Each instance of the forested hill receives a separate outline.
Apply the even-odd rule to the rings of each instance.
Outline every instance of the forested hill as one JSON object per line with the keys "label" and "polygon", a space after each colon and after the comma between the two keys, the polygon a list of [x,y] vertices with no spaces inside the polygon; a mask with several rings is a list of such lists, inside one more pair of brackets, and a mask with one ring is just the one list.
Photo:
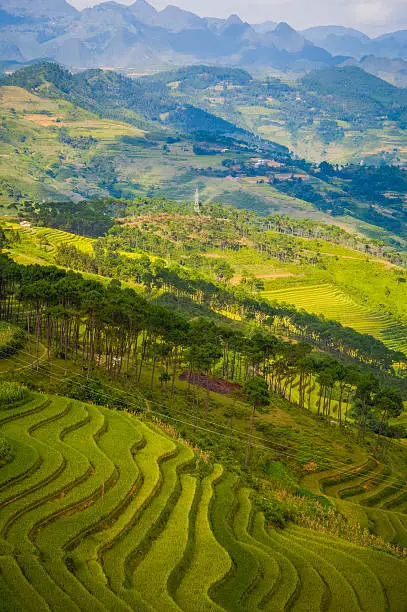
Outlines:
{"label": "forested hill", "polygon": [[[16,238],[23,241],[23,250],[37,258],[81,271],[139,284],[147,290],[165,290],[159,299],[180,311],[185,309],[189,315],[201,309],[212,317],[219,311],[227,311],[239,319],[276,320],[286,334],[309,341],[321,348],[385,371],[396,362],[405,361],[407,348],[405,341],[407,310],[404,300],[406,270],[396,267],[390,273],[386,266],[403,263],[398,254],[374,242],[368,243],[335,228],[276,216],[266,218],[218,205],[201,206],[201,216],[192,215],[191,206],[170,201],[140,199],[134,202],[120,200],[44,204],[27,211],[27,218],[39,226],[48,225],[74,232],[85,232],[99,239],[76,248],[73,235],[48,230],[10,234],[10,248],[19,258],[20,244]],[[311,292],[328,294],[332,307],[311,300],[300,310],[295,307],[299,295]],[[37,239],[46,246],[44,251],[36,249]],[[373,275],[376,279],[376,289],[369,282]],[[279,290],[288,289],[286,300]],[[354,272],[357,268],[359,278],[355,283]],[[79,222],[82,208],[84,221]],[[322,242],[323,235],[330,243]]]}
{"label": "forested hill", "polygon": [[402,88],[398,88],[375,76],[368,73],[357,67],[349,67],[343,68],[329,68],[318,71],[314,71],[302,78],[301,83],[308,87],[315,88],[315,90],[324,95],[337,94],[341,93],[345,97],[358,97],[365,96],[378,102],[403,105],[407,104],[407,91]]}
{"label": "forested hill", "polygon": [[346,68],[334,68],[313,72],[305,76],[301,81],[302,85],[306,90],[324,98],[330,97],[334,105],[338,107],[342,106],[342,111],[344,116],[355,113],[361,116],[373,114],[377,116],[384,115],[398,122],[401,128],[405,128],[407,124],[407,89],[398,88],[373,75],[369,74],[357,67],[348,67]]}
{"label": "forested hill", "polygon": [[[352,98],[346,107],[340,100],[346,89],[338,79],[334,98],[331,93],[320,95],[300,83],[289,85],[277,79],[257,80],[242,70],[196,66],[154,76],[132,79],[112,71],[90,70],[74,74],[55,64],[45,62],[25,68],[0,80],[0,107],[2,119],[2,155],[0,159],[0,205],[18,210],[24,201],[36,202],[70,198],[160,196],[190,201],[198,185],[203,201],[219,201],[266,214],[279,211],[292,217],[307,217],[329,223],[334,223],[403,249],[407,239],[404,199],[407,189],[399,121],[403,116],[402,100],[396,88],[379,81],[380,87],[389,92],[384,110],[385,97],[375,94],[376,79],[362,73],[363,89],[370,86],[372,103],[363,108]],[[289,152],[288,137],[297,143],[309,143],[309,152],[315,152],[316,138],[325,152],[359,150],[348,164],[309,160]],[[367,158],[360,144],[366,136]],[[383,151],[372,138],[382,138]],[[338,75],[350,75],[353,69],[344,69]]]}
{"label": "forested hill", "polygon": [[[34,93],[42,94],[52,98],[62,98],[78,106],[106,117],[123,120],[143,127],[148,126],[152,128],[151,121],[160,122],[161,115],[167,114],[167,121],[175,128],[188,132],[209,132],[244,137],[245,131],[226,121],[191,105],[183,105],[176,98],[171,96],[166,79],[153,78],[133,79],[112,71],[88,70],[74,74],[57,64],[45,62],[28,67],[0,80],[0,85],[20,86]],[[230,74],[226,71],[213,71],[212,79],[208,79],[208,84],[229,78],[242,80],[243,71],[236,71],[236,78],[232,69]],[[194,79],[199,80],[198,71]]]}

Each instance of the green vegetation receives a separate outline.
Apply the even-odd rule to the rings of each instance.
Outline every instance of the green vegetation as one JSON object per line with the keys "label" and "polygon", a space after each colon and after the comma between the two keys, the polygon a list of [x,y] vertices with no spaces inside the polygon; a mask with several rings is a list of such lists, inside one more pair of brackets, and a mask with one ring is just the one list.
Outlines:
{"label": "green vegetation", "polygon": [[351,296],[347,295],[333,285],[326,284],[316,285],[297,285],[293,288],[265,291],[262,296],[272,302],[289,304],[312,313],[324,315],[327,319],[338,321],[346,327],[350,327],[361,333],[379,337],[388,347],[407,353],[407,343],[405,333],[405,327],[388,314],[370,311],[368,307],[356,302]]}
{"label": "green vegetation", "polygon": [[6,407],[22,400],[27,396],[28,390],[23,386],[15,382],[0,381],[0,404],[2,408]]}
{"label": "green vegetation", "polygon": [[[74,74],[44,61],[1,80],[0,203],[3,207],[0,247],[0,605],[3,610],[131,611],[371,610],[405,612],[407,535],[407,336],[405,196],[406,175],[396,151],[371,167],[356,157],[349,163],[308,162],[256,134],[277,131],[289,144],[306,130],[323,145],[327,160],[332,147],[346,147],[350,133],[401,128],[405,121],[404,93],[355,69],[330,69],[289,85],[275,79],[257,80],[243,70],[198,66],[134,80],[109,71],[90,70]],[[197,184],[206,202],[188,203]],[[166,189],[185,202],[164,199]],[[212,203],[219,193],[227,204]]]}
{"label": "green vegetation", "polygon": [[[354,602],[375,600],[375,610],[402,610],[405,562],[401,558],[303,527],[291,527],[283,531],[267,528],[261,515],[252,505],[252,491],[233,473],[222,474],[221,466],[202,463],[186,445],[170,439],[163,429],[124,413],[111,412],[101,407],[86,406],[56,397],[42,398],[42,404],[36,398],[14,411],[13,418],[0,418],[0,430],[43,455],[43,462],[33,461],[29,471],[20,463],[20,456],[15,456],[11,464],[20,464],[20,478],[12,481],[1,472],[2,596],[8,610],[23,605],[27,610],[64,605],[64,609],[104,609],[107,604],[119,610],[138,609],[197,609],[197,603],[204,610],[274,608],[294,599],[298,605],[311,597],[313,603],[349,599],[349,609],[360,609]],[[176,456],[184,457],[176,462],[185,465],[182,472],[174,469]],[[167,479],[173,483],[166,495]],[[125,543],[130,556],[123,557]],[[127,578],[120,571],[125,563]],[[315,517],[314,507],[307,517]],[[290,546],[283,545],[290,538]]]}
{"label": "green vegetation", "polygon": [[[318,73],[292,87],[276,80],[256,81],[243,71],[195,67],[139,79],[131,79],[110,71],[92,70],[71,74],[56,64],[38,63],[2,79],[1,115],[3,149],[0,166],[0,202],[12,215],[45,201],[113,196],[117,198],[158,195],[189,199],[198,183],[204,200],[219,200],[263,213],[279,211],[301,218],[310,216],[328,223],[334,220],[367,236],[384,238],[389,242],[406,238],[403,197],[406,188],[405,173],[398,165],[403,163],[404,150],[399,133],[404,120],[403,91],[357,69],[327,70],[332,82],[328,92],[318,91]],[[291,156],[287,147],[300,148],[305,143],[302,153],[308,161]],[[343,87],[343,79],[361,82],[353,93]],[[361,160],[373,160],[373,165],[360,164]]]}
{"label": "green vegetation", "polygon": [[22,330],[19,328],[9,324],[3,321],[0,321],[0,359],[9,357],[15,353],[24,346],[25,340],[25,336]]}

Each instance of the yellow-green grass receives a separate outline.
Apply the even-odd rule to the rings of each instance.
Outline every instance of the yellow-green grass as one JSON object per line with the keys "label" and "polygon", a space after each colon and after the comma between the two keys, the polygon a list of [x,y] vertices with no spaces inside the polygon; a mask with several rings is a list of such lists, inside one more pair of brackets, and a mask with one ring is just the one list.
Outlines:
{"label": "yellow-green grass", "polygon": [[[27,340],[26,346],[18,351],[10,357],[0,360],[0,373],[3,374],[10,372],[16,373],[19,372],[24,372],[32,367],[33,363],[37,364],[37,358],[35,344],[32,338]],[[39,346],[38,361],[40,365],[47,357],[47,349],[41,342]]]}
{"label": "yellow-green grass", "polygon": [[[268,608],[275,603],[273,595],[278,583],[280,568],[277,558],[269,551],[265,551],[254,538],[250,535],[249,531],[252,513],[252,506],[250,498],[252,492],[248,489],[242,488],[236,494],[238,506],[234,514],[233,527],[235,535],[244,545],[247,551],[252,553],[258,560],[260,568],[260,575],[258,580],[254,587],[244,596],[244,603],[248,609]],[[312,580],[318,576],[312,575],[312,570],[307,577],[308,596],[312,602],[318,601],[322,596],[324,588],[321,580]]]}
{"label": "yellow-green grass", "polygon": [[27,432],[33,445],[36,445],[42,458],[41,469],[29,479],[31,486],[24,489],[25,483],[19,483],[19,489],[13,498],[8,497],[2,510],[2,531],[18,553],[18,562],[24,574],[37,589],[40,594],[55,606],[58,601],[68,610],[75,609],[69,597],[60,589],[39,561],[38,552],[31,539],[30,534],[37,522],[43,520],[44,516],[43,512],[49,503],[57,503],[64,490],[71,488],[83,478],[89,468],[89,464],[86,456],[77,457],[72,449],[66,446],[61,438],[65,432],[84,424],[84,408],[78,406],[78,410],[72,410],[72,405],[66,400],[56,397],[47,410],[47,418],[29,426]]}
{"label": "yellow-green grass", "polygon": [[14,335],[15,329],[14,327],[7,323],[1,320],[0,325],[0,352],[2,348],[2,347],[8,344],[12,339]]}
{"label": "yellow-green grass", "polygon": [[281,114],[278,108],[273,108],[269,106],[238,106],[237,109],[242,117],[241,122],[244,126],[254,132],[257,128],[261,133],[263,129],[263,123],[267,121],[267,127],[271,127],[271,125],[281,125],[283,129]]}
{"label": "yellow-green grass", "polygon": [[[115,512],[119,511],[123,501],[137,483],[139,476],[138,471],[135,467],[132,452],[133,447],[141,441],[140,432],[131,427],[126,427],[126,423],[117,415],[109,413],[104,415],[105,421],[94,450],[96,460],[92,464],[93,469],[92,477],[83,481],[82,485],[75,488],[74,496],[66,511],[58,515],[58,520],[52,520],[49,525],[42,523],[36,542],[41,550],[46,550],[53,546],[53,553],[50,557],[47,569],[50,574],[80,607],[81,591],[89,592],[88,584],[84,581],[85,589],[81,584],[81,576],[82,564],[87,562],[83,559],[81,544],[86,549],[87,539],[103,530],[113,518]],[[67,571],[63,561],[64,553],[69,555],[75,575]],[[112,426],[116,431],[116,435],[120,436],[121,445],[117,445],[117,439],[113,437]],[[91,599],[99,600],[99,593]],[[55,517],[55,510],[49,515]]]}
{"label": "yellow-green grass", "polygon": [[[301,560],[298,563],[298,558],[293,559],[286,555],[284,550],[277,544],[271,541],[264,529],[264,517],[261,513],[256,512],[253,519],[252,526],[252,535],[257,545],[265,552],[273,555],[278,564],[279,572],[277,583],[273,586],[272,595],[268,604],[267,609],[271,611],[274,609],[279,610],[285,610],[297,599],[301,586],[301,580],[300,575],[303,574],[304,568],[311,585],[315,584],[315,573],[312,567],[308,568]],[[310,595],[312,600],[312,592]]]}
{"label": "yellow-green grass", "polygon": [[92,113],[76,107],[71,103],[61,100],[56,100],[38,96],[18,87],[13,86],[0,87],[0,110],[13,110],[22,118],[40,128],[57,127],[67,127],[71,136],[91,136],[98,140],[113,140],[123,135],[144,137],[145,131],[120,121],[101,119],[97,117]]}
{"label": "yellow-green grass", "polygon": [[[199,475],[191,448],[169,437],[162,429],[132,415],[57,397],[33,394],[24,405],[0,411],[0,433],[10,439],[15,453],[11,461],[0,468],[0,592],[3,610],[115,610],[119,612],[183,610],[187,612],[231,610],[351,610],[370,609],[402,612],[405,563],[394,557],[352,545],[337,538],[290,526],[284,531],[266,528],[263,515],[252,505],[252,490],[242,486],[238,475],[215,464]],[[377,508],[362,507],[372,528],[377,521],[379,529],[396,542],[407,538],[407,515]],[[360,469],[354,483],[345,481],[343,485],[356,486],[361,478]],[[373,465],[371,479],[377,474]]]}
{"label": "yellow-green grass", "polygon": [[68,128],[70,135],[75,137],[80,136],[90,136],[101,141],[107,141],[114,140],[124,135],[141,138],[145,135],[144,131],[128,124],[117,121],[102,119],[89,119],[91,120],[79,121],[67,121],[62,124]]}
{"label": "yellow-green grass", "polygon": [[[258,512],[253,522],[253,533],[260,542],[267,543],[272,549],[289,558],[297,569],[302,568],[299,559],[306,562],[308,568],[313,568],[323,580],[327,589],[321,603],[323,608],[334,610],[387,609],[403,611],[406,589],[404,580],[405,570],[405,561],[391,557],[387,563],[388,555],[358,546],[337,537],[295,526],[290,527],[283,531],[265,528],[263,516]],[[296,610],[310,610],[307,603],[310,599],[302,599],[301,590],[308,588],[304,577],[297,584],[297,589],[291,596],[290,601]]]}
{"label": "yellow-green grass", "polygon": [[311,539],[305,530],[292,530],[279,536],[289,545],[303,551],[303,554],[312,555],[316,562],[324,564],[327,570],[325,575],[332,593],[333,589],[337,589],[340,583],[340,588],[331,604],[331,609],[344,609],[348,610],[355,609],[384,609],[387,604],[387,598],[380,581],[375,573],[364,563],[354,556],[350,556],[341,550],[335,548],[322,538]]}
{"label": "yellow-green grass", "polygon": [[148,602],[155,611],[160,612],[179,611],[179,608],[168,591],[168,584],[171,574],[182,560],[188,542],[189,524],[189,515],[196,488],[196,480],[190,476],[184,474],[181,478],[182,492],[163,531],[153,544],[150,550],[137,569],[133,577],[134,585],[143,598]]}
{"label": "yellow-green grass", "polygon": [[378,461],[371,456],[361,465],[351,465],[322,472],[308,474],[302,480],[302,485],[318,494],[324,494],[332,498],[337,498],[369,507],[381,507],[386,508],[388,504],[392,509],[397,510],[398,502],[403,503],[406,492],[406,481],[402,474],[393,473],[390,467]]}
{"label": "yellow-green grass", "polygon": [[72,246],[81,251],[89,254],[93,254],[93,246],[94,240],[90,238],[56,229],[40,228],[28,228],[30,229],[19,230],[28,236],[27,238],[36,242],[46,250],[49,244],[53,249],[66,244]]}
{"label": "yellow-green grass", "polygon": [[[138,567],[145,553],[149,550],[157,530],[159,531],[165,523],[165,518],[171,510],[180,492],[179,471],[191,461],[193,454],[187,446],[181,446],[177,455],[167,460],[162,464],[159,480],[149,498],[145,502],[137,521],[133,521],[113,550],[109,551],[110,554],[105,556],[105,566],[108,572],[110,567],[111,584],[114,589],[119,589],[123,598],[132,606],[137,604],[138,591],[135,586],[135,579]],[[115,560],[118,566],[114,572],[113,567]]]}
{"label": "yellow-green grass", "polygon": [[318,494],[323,493],[332,499],[340,512],[353,524],[358,524],[364,528],[369,529],[378,536],[389,542],[403,547],[407,547],[407,515],[403,513],[407,506],[404,506],[407,496],[406,481],[404,475],[393,474],[390,468],[371,458],[366,462],[358,467],[352,466],[346,468],[311,474],[304,477],[301,484]]}
{"label": "yellow-green grass", "polygon": [[284,303],[314,314],[322,315],[328,319],[338,321],[344,326],[353,328],[360,333],[373,336],[380,340],[392,349],[407,352],[407,345],[406,328],[389,315],[382,313],[370,311],[335,286],[327,283],[322,284],[298,286],[287,289],[264,291],[261,296],[271,302]]}
{"label": "yellow-green grass", "polygon": [[[19,263],[28,264],[37,263],[41,265],[46,265],[53,261],[57,248],[63,245],[69,245],[89,255],[94,255],[93,247],[95,239],[88,237],[57,229],[44,228],[34,227],[21,229],[19,225],[15,223],[6,222],[4,228],[18,230],[23,240],[26,244],[26,248],[20,243],[17,249],[10,249],[14,260]],[[137,253],[120,251],[121,254],[132,259],[137,259],[141,257],[143,253]],[[148,253],[148,257],[153,261],[159,258]]]}
{"label": "yellow-green grass", "polygon": [[[2,466],[0,474],[0,491],[3,491],[19,480],[23,480],[38,467],[41,460],[38,451],[25,440],[19,435],[13,438],[11,433],[10,439],[12,442],[12,451],[11,460]],[[0,426],[4,426],[6,422],[18,419],[22,412],[26,418],[31,413],[37,413],[43,411],[48,405],[48,401],[42,395],[34,395],[33,399],[28,402],[22,407],[15,409],[10,408],[1,412],[1,417]],[[17,433],[20,434],[20,428]]]}
{"label": "yellow-green grass", "polygon": [[[93,157],[108,154],[113,158],[116,152],[112,151],[123,135],[143,139],[146,132],[130,124],[120,121],[102,119],[91,113],[62,100],[50,99],[31,94],[19,87],[0,87],[0,117],[8,133],[13,136],[13,144],[3,143],[0,159],[0,175],[12,185],[18,185],[19,190],[31,197],[40,200],[58,194],[68,199],[74,195],[108,195],[98,183],[97,173],[91,178],[85,177],[81,171],[68,179],[60,172],[61,164],[73,164],[78,168],[94,168]],[[94,139],[88,147],[78,148],[68,141],[62,143],[58,133],[63,126],[72,138],[92,136]],[[4,193],[0,200],[0,204],[13,203],[13,198]]]}
{"label": "yellow-green grass", "polygon": [[25,610],[28,612],[48,612],[49,608],[46,602],[38,593],[34,587],[21,571],[16,561],[10,556],[0,556],[0,593],[2,597],[0,604],[0,609],[8,612],[12,610],[18,611]]}
{"label": "yellow-green grass", "polygon": [[[180,464],[180,458],[173,443],[165,437],[155,435],[146,427],[143,431],[145,445],[137,454],[135,460],[143,476],[143,480],[137,495],[124,514],[119,519],[121,529],[116,532],[109,542],[104,544],[100,554],[104,569],[108,577],[110,585],[115,592],[120,593],[131,581],[132,565],[129,561],[128,577],[126,582],[126,561],[141,544],[146,533],[152,529],[169,499],[175,489],[177,480],[177,468]],[[157,514],[153,514],[155,506]]]}
{"label": "yellow-green grass", "polygon": [[[118,562],[121,557],[115,546],[123,537],[128,536],[135,518],[140,510],[155,493],[160,482],[159,462],[170,453],[175,452],[175,446],[167,439],[161,436],[154,435],[148,427],[143,427],[141,431],[143,443],[133,458],[140,475],[138,488],[135,487],[127,498],[126,504],[113,523],[108,525],[100,532],[91,534],[81,541],[75,552],[75,557],[82,559],[80,570],[77,574],[83,583],[96,593],[100,591],[101,585],[108,580],[111,590],[119,592],[124,581],[123,564]],[[118,597],[114,603],[110,589],[103,589],[105,601],[111,600],[113,606],[118,607],[120,601]],[[129,427],[134,427],[134,423],[129,422]],[[126,606],[122,601],[121,606]]]}
{"label": "yellow-green grass", "polygon": [[328,580],[332,579],[336,588],[342,593],[350,610],[354,609],[352,605],[352,599],[346,591],[346,585],[335,575],[331,577],[329,572],[320,559],[296,546],[287,545],[282,534],[276,530],[265,530],[264,517],[261,513],[256,513],[253,523],[253,535],[262,547],[280,556],[280,565],[283,558],[286,562],[286,566],[294,568],[296,575],[295,579],[285,585],[284,599],[288,601],[288,605],[298,610],[319,609],[326,605],[328,592],[333,600]]}
{"label": "yellow-green grass", "polygon": [[[384,601],[378,591],[383,588],[387,607],[391,610],[404,610],[406,598],[405,569],[406,565],[405,561],[375,550],[354,545],[337,537],[295,526],[291,526],[288,532],[288,536],[298,534],[312,549],[315,543],[320,543],[323,547],[324,555],[329,555],[332,561],[338,568],[342,566],[341,571],[349,572],[348,564],[350,559],[354,559],[356,568],[360,563],[369,569],[369,581],[366,585],[360,584],[361,588],[368,587],[372,580],[372,592],[378,593],[378,601],[373,601],[367,592],[367,601],[370,601],[370,610],[380,609],[380,601]],[[336,561],[333,552],[342,551],[346,556],[344,565],[343,563],[344,557],[338,557]],[[370,571],[380,578],[379,585],[377,579],[372,579]],[[351,578],[359,584],[359,577],[355,575]],[[356,585],[355,589],[359,597],[359,589]]]}
{"label": "yellow-green grass", "polygon": [[57,419],[64,415],[69,407],[68,401],[59,400],[47,405],[41,406],[41,410],[33,409],[24,414],[19,414],[17,418],[2,423],[1,431],[10,440],[16,439],[32,448],[32,456],[41,458],[40,468],[30,475],[29,479],[20,481],[13,478],[6,480],[7,486],[1,495],[0,502],[3,507],[0,519],[1,531],[5,529],[8,521],[13,515],[19,506],[24,507],[25,503],[24,498],[37,490],[63,467],[63,457],[53,448],[48,448],[46,444],[31,435],[31,431]]}
{"label": "yellow-green grass", "polygon": [[[8,109],[12,108],[18,113],[39,113],[45,111],[55,114],[62,114],[70,112],[74,110],[74,106],[70,103],[62,100],[56,100],[35,95],[22,88],[15,86],[4,86],[0,88],[0,109]],[[94,116],[86,111],[82,111],[81,118],[88,118]],[[45,118],[48,115],[39,115]]]}
{"label": "yellow-green grass", "polygon": [[307,592],[310,581],[308,577],[312,568],[321,582],[322,580],[325,588],[319,601],[312,600],[322,607],[338,611],[344,609],[358,611],[358,599],[351,586],[339,571],[322,556],[318,552],[314,547],[301,546],[301,544],[292,539],[283,532],[274,531],[269,534],[270,539],[275,546],[280,546],[281,551],[285,550],[288,557],[300,568],[306,569],[307,573],[300,574],[301,582],[301,587],[296,595],[296,603],[300,609],[306,609],[307,603],[310,597],[315,598],[314,592],[311,596]]}
{"label": "yellow-green grass", "polygon": [[196,517],[193,549],[186,572],[176,593],[176,600],[180,607],[187,612],[194,612],[196,608],[196,602],[200,601],[200,611],[205,612],[216,612],[222,609],[209,597],[209,592],[212,585],[220,581],[231,570],[231,560],[225,549],[220,546],[212,531],[209,515],[210,506],[213,495],[213,484],[222,476],[223,468],[219,465],[215,465],[213,472],[202,482],[202,490]]}
{"label": "yellow-green grass", "polygon": [[212,506],[211,519],[215,536],[219,542],[228,552],[232,560],[233,565],[228,580],[222,581],[215,585],[210,595],[218,605],[228,610],[247,610],[244,600],[256,586],[261,577],[261,561],[252,549],[235,537],[229,519],[233,514],[235,502],[234,488],[237,484],[237,477],[232,474],[224,478],[215,486],[215,498]]}

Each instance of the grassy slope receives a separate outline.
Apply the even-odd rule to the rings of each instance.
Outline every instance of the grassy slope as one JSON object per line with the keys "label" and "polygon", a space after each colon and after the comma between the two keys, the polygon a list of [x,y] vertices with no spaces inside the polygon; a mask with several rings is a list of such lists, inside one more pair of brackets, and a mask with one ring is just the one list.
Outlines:
{"label": "grassy slope", "polygon": [[[228,153],[211,156],[198,156],[193,153],[192,144],[184,139],[163,149],[166,139],[165,129],[161,127],[162,133],[150,135],[130,124],[104,119],[62,100],[46,98],[44,87],[40,98],[18,87],[0,87],[0,117],[4,131],[0,154],[0,177],[7,182],[0,191],[0,205],[4,207],[14,203],[19,192],[25,197],[39,199],[101,196],[119,192],[128,197],[139,195],[164,195],[183,200],[191,200],[197,184],[201,187],[201,198],[207,201],[222,201],[239,207],[265,212],[277,211],[297,217],[308,217],[332,223],[332,218],[306,202],[286,195],[267,185],[257,185],[255,180],[244,178],[229,180],[213,177],[197,176],[196,171],[209,167],[223,171],[222,163]],[[336,221],[373,237],[383,237],[383,231],[362,221],[344,217]],[[72,143],[59,141],[58,134],[61,127],[67,130],[70,138],[91,137],[96,141],[83,148]],[[241,151],[236,157],[246,163],[252,155]],[[121,137],[129,137],[125,143]]]}
{"label": "grassy slope", "polygon": [[[367,261],[362,254],[318,240],[319,253],[325,254],[327,263],[336,267],[316,269],[312,266],[300,266],[264,259],[250,248],[237,252],[218,252],[218,257],[227,257],[236,272],[235,283],[244,270],[254,273],[268,285],[266,296],[290,302],[297,300],[299,306],[319,312],[324,309],[326,314],[344,321],[363,331],[382,337],[395,328],[391,317],[369,310],[357,296],[345,295],[345,288],[328,284],[325,275],[335,270],[350,282],[355,272],[353,265],[358,267],[360,280],[366,265],[366,282],[358,288],[370,287],[369,282],[373,272],[377,278],[383,277],[383,288],[401,289],[400,295],[391,292],[394,307],[398,305],[402,314],[405,303],[402,296],[403,284],[396,281],[397,276],[385,262]],[[338,439],[332,444],[332,432],[326,431],[324,426],[317,427],[311,416],[290,408],[285,404],[283,410],[274,407],[271,415],[262,416],[262,422],[273,426],[273,441],[277,444],[272,458],[285,460],[287,456],[292,457],[301,467],[315,461],[319,470],[331,469],[331,475],[338,472],[337,464],[346,465],[350,456],[356,465],[363,465],[368,458],[355,446],[346,444],[345,439]],[[394,499],[393,482],[404,482],[407,476],[407,470],[396,456],[389,469],[380,469],[377,476],[371,467],[372,474],[363,474],[363,479],[350,482],[346,487],[327,488],[328,493],[338,500],[338,505],[349,517],[355,517],[366,525],[375,525],[380,533],[391,539],[403,532],[399,517],[392,518],[392,527],[383,526],[390,520],[381,509],[361,509],[348,501],[364,502],[364,498],[373,497],[374,505],[378,489],[387,488],[379,497],[379,503],[390,503],[390,510],[405,507],[403,488],[400,499]],[[12,255],[27,257],[26,263],[37,260],[43,263],[53,262],[53,251],[57,245],[67,241],[88,252],[92,249],[92,240],[56,230],[34,229],[21,231],[23,240]],[[227,397],[217,397],[211,408],[211,415],[224,427],[228,427],[228,411],[233,406],[237,411],[233,426],[239,431],[246,432],[246,408],[234,399]],[[30,365],[28,353],[22,350],[20,354],[8,361],[13,369],[28,369]],[[318,492],[326,490],[321,481],[327,474],[306,479],[307,486]],[[67,363],[55,361],[56,373],[67,373]],[[178,407],[185,415],[189,415],[188,402],[179,398]],[[270,432],[261,427],[259,431],[260,438],[268,445]],[[177,390],[183,399],[187,391],[186,383],[177,382]],[[315,388],[311,393],[311,403],[315,404],[318,392]],[[398,341],[393,336],[391,345],[401,347],[403,338]],[[366,484],[369,495],[361,496],[360,487]],[[145,371],[145,386],[149,385],[150,371]],[[41,237],[50,243],[47,247],[41,246]],[[2,370],[7,369],[7,364],[3,361]],[[75,367],[71,363],[69,368],[74,373]],[[295,400],[296,391],[295,387],[292,394]],[[273,290],[273,284],[281,288]],[[312,241],[306,241],[310,247]],[[344,274],[348,266],[348,275]]]}
{"label": "grassy slope", "polygon": [[[407,163],[407,151],[403,134],[394,122],[386,121],[380,129],[366,129],[362,131],[354,130],[348,122],[336,118],[337,123],[344,129],[344,138],[339,141],[327,144],[322,141],[317,132],[318,121],[310,126],[302,127],[294,132],[288,124],[287,117],[281,102],[275,98],[270,97],[267,101],[261,100],[257,103],[252,100],[252,104],[248,105],[239,104],[234,107],[233,119],[242,127],[253,131],[270,140],[286,146],[300,156],[312,161],[318,162],[325,160],[334,163],[369,161],[369,159],[384,157],[396,149],[396,157],[403,163]],[[223,98],[217,95],[215,88],[208,88],[201,96],[201,103],[212,112],[230,120],[230,106],[225,107]]]}
{"label": "grassy slope", "polygon": [[[405,276],[404,271],[385,262],[368,258],[359,252],[321,240],[311,240],[292,238],[299,247],[318,253],[321,261],[317,266],[304,263],[288,263],[265,257],[250,248],[245,248],[240,251],[214,251],[217,257],[227,259],[235,272],[234,283],[239,281],[243,272],[248,272],[263,280],[265,287],[262,297],[268,300],[292,305],[312,313],[319,314],[382,340],[386,345],[395,350],[407,351],[407,316],[406,283],[399,282],[399,278]],[[18,224],[6,223],[5,228],[17,229],[22,239],[20,243],[12,245],[11,254],[20,264],[54,262],[55,248],[64,243],[70,244],[87,253],[92,254],[92,239],[56,230],[44,228],[19,229]]]}
{"label": "grassy slope", "polygon": [[[305,263],[281,262],[275,258],[269,258],[249,248],[244,248],[240,251],[214,251],[213,255],[221,259],[226,259],[235,271],[235,276],[232,282],[238,282],[245,271],[263,280],[266,290],[260,295],[267,300],[290,304],[316,314],[322,314],[330,319],[338,321],[363,333],[373,335],[395,350],[407,351],[407,294],[406,283],[400,282],[400,277],[406,278],[404,270],[391,265],[386,262],[367,257],[359,252],[321,240],[309,240],[290,237],[294,244],[318,255],[320,262],[316,265]],[[270,236],[278,236],[269,231]]]}
{"label": "grassy slope", "polygon": [[[121,122],[102,119],[67,102],[60,100],[53,100],[33,95],[18,87],[0,87],[0,116],[8,138],[2,141],[0,161],[0,175],[30,197],[38,198],[53,194],[70,198],[75,194],[104,194],[104,189],[99,184],[97,174],[89,181],[82,176],[80,170],[87,165],[92,166],[94,158],[109,154],[111,148],[121,135],[143,138],[144,132],[133,126]],[[82,149],[60,142],[58,136],[60,127],[67,128],[70,137],[75,138],[92,136],[96,141],[89,149]],[[63,177],[57,173],[57,179],[48,172],[62,164],[71,169],[70,176]],[[3,205],[12,202],[14,198],[3,192],[1,199]]]}
{"label": "grassy slope", "polygon": [[[237,477],[215,465],[201,478],[191,451],[168,437],[163,431],[128,415],[51,396],[34,395],[24,406],[9,409],[0,413],[0,432],[11,438],[16,453],[0,472],[0,504],[2,508],[0,540],[1,594],[6,609],[46,610],[63,604],[65,610],[131,610],[202,610],[305,609],[307,601],[318,607],[331,601],[330,609],[339,609],[342,597],[379,611],[402,611],[405,599],[405,561],[308,529],[292,528],[287,532],[268,530],[260,514],[252,521],[251,489],[242,488]],[[179,473],[180,464],[191,474]],[[188,592],[196,593],[192,601]]]}

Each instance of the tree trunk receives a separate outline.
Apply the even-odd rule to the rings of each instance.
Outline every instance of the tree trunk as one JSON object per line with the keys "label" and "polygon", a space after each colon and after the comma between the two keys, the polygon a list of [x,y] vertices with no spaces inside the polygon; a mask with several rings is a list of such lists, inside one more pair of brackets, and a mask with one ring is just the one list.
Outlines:
{"label": "tree trunk", "polygon": [[256,408],[253,404],[250,422],[250,426],[247,444],[246,450],[245,461],[245,467],[247,467],[249,462],[249,458],[252,439],[252,435],[254,426],[254,420]]}
{"label": "tree trunk", "polygon": [[206,390],[205,409],[205,417],[208,418],[209,410],[210,391],[209,384],[209,373],[208,371],[206,378]]}

